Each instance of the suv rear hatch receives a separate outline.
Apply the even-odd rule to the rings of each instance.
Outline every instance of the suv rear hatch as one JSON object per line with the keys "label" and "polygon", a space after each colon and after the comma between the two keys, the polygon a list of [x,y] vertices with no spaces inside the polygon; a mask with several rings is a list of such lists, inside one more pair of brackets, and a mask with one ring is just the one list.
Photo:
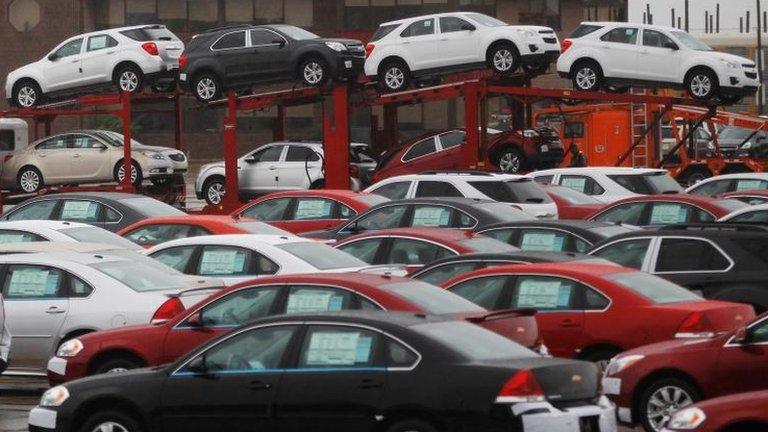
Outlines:
{"label": "suv rear hatch", "polygon": [[184,49],[184,45],[178,37],[163,25],[151,25],[149,26],[121,31],[123,35],[139,42],[153,42],[157,46],[158,54],[164,61],[178,68],[178,60]]}

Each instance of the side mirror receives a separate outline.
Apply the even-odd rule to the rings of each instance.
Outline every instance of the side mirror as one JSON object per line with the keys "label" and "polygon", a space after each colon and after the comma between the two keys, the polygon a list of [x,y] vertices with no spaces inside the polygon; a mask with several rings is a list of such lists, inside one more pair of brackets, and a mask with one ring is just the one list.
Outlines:
{"label": "side mirror", "polygon": [[272,40],[272,44],[275,44],[280,46],[281,47],[285,46],[285,40],[281,38],[276,38]]}
{"label": "side mirror", "polygon": [[679,48],[677,44],[673,42],[666,42],[664,45],[664,47],[672,50],[679,50]]}
{"label": "side mirror", "polygon": [[58,59],[58,55],[56,53],[52,53],[47,57],[49,61],[56,61]]}
{"label": "side mirror", "polygon": [[745,327],[740,327],[736,332],[733,337],[733,343],[739,344],[743,344],[748,343],[749,339],[749,333],[747,328]]}
{"label": "side mirror", "polygon": [[205,325],[203,325],[201,313],[198,311],[192,315],[186,320],[186,324],[190,327],[197,328],[201,328]]}
{"label": "side mirror", "polygon": [[186,365],[185,370],[191,372],[201,374],[207,374],[208,370],[205,361],[205,355],[200,355],[192,360]]}
{"label": "side mirror", "polygon": [[468,23],[465,23],[461,25],[461,30],[471,31],[475,31],[476,29],[477,28],[473,25]]}

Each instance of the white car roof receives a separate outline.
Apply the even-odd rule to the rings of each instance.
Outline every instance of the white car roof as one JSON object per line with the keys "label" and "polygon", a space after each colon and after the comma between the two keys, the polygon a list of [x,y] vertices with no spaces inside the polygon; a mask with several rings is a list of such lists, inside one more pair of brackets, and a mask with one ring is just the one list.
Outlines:
{"label": "white car roof", "polygon": [[47,230],[51,230],[58,231],[63,229],[85,227],[91,227],[92,225],[76,222],[45,220],[18,220],[16,221],[0,221],[0,229],[21,229],[32,232],[38,233]]}
{"label": "white car roof", "polygon": [[760,212],[764,212],[768,211],[768,204],[760,204],[758,205],[754,205],[742,208],[734,211],[719,219],[719,221],[727,221],[734,217],[745,213]]}
{"label": "white car roof", "polygon": [[260,244],[263,245],[276,246],[289,243],[304,242],[312,242],[312,240],[296,236],[270,235],[256,234],[223,234],[219,235],[197,236],[173,240],[162,243],[148,250],[148,253],[156,249],[163,249],[173,246],[208,245],[212,244],[238,246],[252,249]]}
{"label": "white car roof", "polygon": [[107,253],[114,250],[126,250],[117,246],[113,245],[97,243],[75,242],[42,241],[30,242],[8,243],[0,245],[0,252],[8,253],[12,252],[27,253],[37,253],[60,252],[70,251],[71,252],[91,254],[101,252]]}
{"label": "white car roof", "polygon": [[125,258],[109,255],[101,255],[89,253],[80,253],[69,251],[60,251],[58,252],[28,253],[0,255],[0,262],[12,261],[15,262],[38,263],[40,264],[51,263],[62,265],[68,262],[83,265],[88,265],[105,262],[131,261]]}
{"label": "white car roof", "polygon": [[393,25],[398,25],[422,19],[431,18],[437,18],[445,16],[465,16],[469,14],[478,14],[485,15],[479,12],[449,12],[433,14],[429,14],[400,19],[386,22],[380,24],[380,26]]}
{"label": "white car roof", "polygon": [[566,168],[558,168],[536,171],[529,174],[530,176],[534,176],[558,174],[592,174],[615,175],[619,174],[630,175],[640,175],[660,172],[664,173],[668,172],[664,169],[646,168],[616,167],[570,167]]}
{"label": "white car roof", "polygon": [[140,24],[142,25],[137,25],[121,27],[105,29],[91,32],[74,35],[62,40],[68,40],[77,37],[82,36],[87,37],[92,35],[110,33],[114,34],[115,33],[123,31],[156,26],[159,26],[167,28],[165,25],[159,24]]}
{"label": "white car roof", "polygon": [[668,26],[656,25],[637,23],[618,22],[608,21],[610,22],[602,21],[586,21],[581,23],[581,25],[594,25],[604,27],[626,27],[628,26],[641,28],[646,29],[666,31],[668,32],[675,31],[685,31],[683,30]]}

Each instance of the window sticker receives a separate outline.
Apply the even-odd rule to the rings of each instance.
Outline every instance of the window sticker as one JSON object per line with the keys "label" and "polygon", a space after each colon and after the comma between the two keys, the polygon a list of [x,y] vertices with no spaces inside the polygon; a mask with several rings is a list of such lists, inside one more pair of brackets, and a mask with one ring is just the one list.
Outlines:
{"label": "window sticker", "polygon": [[584,193],[586,190],[586,184],[587,178],[571,177],[562,177],[561,180],[561,185],[578,191]]}
{"label": "window sticker", "polygon": [[358,343],[361,335],[359,332],[355,333],[319,332],[314,332],[311,337],[306,358],[306,364],[309,366],[353,366],[356,362],[358,355]]}
{"label": "window sticker", "polygon": [[370,360],[373,337],[369,336],[360,336],[357,341],[356,348],[355,363],[368,363]]}
{"label": "window sticker", "polygon": [[531,280],[525,280],[520,283],[518,295],[517,307],[544,308],[550,309],[563,308],[567,308],[570,304],[570,300],[572,287],[568,285],[563,285],[560,281],[538,280],[533,279]]}
{"label": "window sticker", "polygon": [[761,189],[762,187],[763,181],[759,180],[739,180],[736,187],[736,191],[740,191],[756,189]]}
{"label": "window sticker", "polygon": [[92,50],[96,50],[106,48],[107,44],[107,37],[105,36],[99,36],[97,37],[92,37],[90,40],[90,44],[89,49]]}
{"label": "window sticker", "polygon": [[311,219],[330,218],[332,202],[325,200],[305,200],[298,203],[295,215],[295,219]]}
{"label": "window sticker", "polygon": [[678,204],[657,204],[653,206],[649,224],[674,224],[684,222],[687,218],[687,208]]}
{"label": "window sticker", "polygon": [[442,208],[428,207],[424,208],[417,208],[414,212],[412,226],[435,227],[447,226],[449,224],[450,214],[450,210]]}
{"label": "window sticker", "polygon": [[556,233],[542,233],[524,233],[522,239],[520,249],[527,251],[563,251],[564,236],[560,236]]}
{"label": "window sticker", "polygon": [[13,270],[8,291],[9,296],[24,297],[32,297],[53,296],[57,294],[59,275],[58,273],[52,273],[46,270],[32,269],[25,269],[21,270]]}
{"label": "window sticker", "polygon": [[61,219],[80,219],[84,220],[88,219],[96,219],[96,215],[98,210],[98,206],[96,203],[88,201],[65,201],[62,208],[61,215]]}
{"label": "window sticker", "polygon": [[286,309],[286,313],[302,313],[322,311],[339,311],[343,302],[342,296],[334,296],[331,292],[316,290],[302,290],[289,294],[288,303]]}
{"label": "window sticker", "polygon": [[32,242],[32,237],[27,235],[23,233],[8,233],[0,235],[0,244],[13,243],[28,242]]}
{"label": "window sticker", "polygon": [[200,264],[200,273],[203,275],[223,275],[239,273],[243,272],[245,261],[245,253],[237,250],[207,250],[203,252]]}

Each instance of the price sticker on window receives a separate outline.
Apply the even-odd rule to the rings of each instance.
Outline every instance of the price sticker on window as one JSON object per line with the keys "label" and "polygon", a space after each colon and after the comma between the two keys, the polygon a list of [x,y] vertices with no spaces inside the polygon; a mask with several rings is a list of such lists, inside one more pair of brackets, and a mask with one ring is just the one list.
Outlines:
{"label": "price sticker on window", "polygon": [[245,253],[237,250],[205,250],[200,262],[200,274],[205,275],[228,275],[244,272],[245,257]]}
{"label": "price sticker on window", "polygon": [[759,180],[739,180],[736,187],[736,191],[740,191],[757,189],[761,189],[764,183],[763,181]]}
{"label": "price sticker on window", "polygon": [[521,246],[520,246],[522,250],[531,251],[562,251],[564,241],[564,237],[555,233],[524,233],[522,237]]}
{"label": "price sticker on window", "polygon": [[578,191],[584,193],[586,190],[586,178],[578,177],[563,177],[560,182],[562,186],[570,188]]}
{"label": "price sticker on window", "polygon": [[356,363],[358,356],[358,344],[360,337],[360,333],[316,332],[311,335],[310,341],[306,356],[306,364],[310,366],[352,366]]}
{"label": "price sticker on window", "polygon": [[[341,310],[341,305],[339,300],[334,300],[332,293],[314,290],[301,290],[289,295],[286,311],[288,313],[297,313],[320,312],[332,310]],[[334,296],[338,299],[343,300],[340,296]]]}
{"label": "price sticker on window", "polygon": [[32,239],[25,234],[8,233],[0,235],[0,244],[28,242]]}
{"label": "price sticker on window", "polygon": [[300,200],[297,206],[295,214],[295,219],[301,220],[304,219],[315,219],[330,218],[331,214],[331,208],[332,204],[330,201],[322,200]]}
{"label": "price sticker on window", "polygon": [[540,280],[532,279],[521,281],[518,291],[518,296],[517,307],[521,307],[553,309],[569,307],[572,287],[568,285],[563,285],[560,281]]}
{"label": "price sticker on window", "polygon": [[673,224],[685,222],[687,215],[687,208],[684,207],[678,204],[655,204],[652,210],[650,220],[650,224]]}
{"label": "price sticker on window", "polygon": [[13,270],[8,290],[8,295],[14,297],[31,297],[52,296],[57,294],[58,282],[59,274],[50,272],[46,270],[33,269]]}
{"label": "price sticker on window", "polygon": [[61,211],[61,218],[67,220],[95,220],[97,215],[98,207],[97,203],[86,201],[65,201]]}
{"label": "price sticker on window", "polygon": [[443,227],[449,225],[450,215],[450,210],[442,208],[426,207],[416,208],[413,217],[412,226],[435,227]]}

